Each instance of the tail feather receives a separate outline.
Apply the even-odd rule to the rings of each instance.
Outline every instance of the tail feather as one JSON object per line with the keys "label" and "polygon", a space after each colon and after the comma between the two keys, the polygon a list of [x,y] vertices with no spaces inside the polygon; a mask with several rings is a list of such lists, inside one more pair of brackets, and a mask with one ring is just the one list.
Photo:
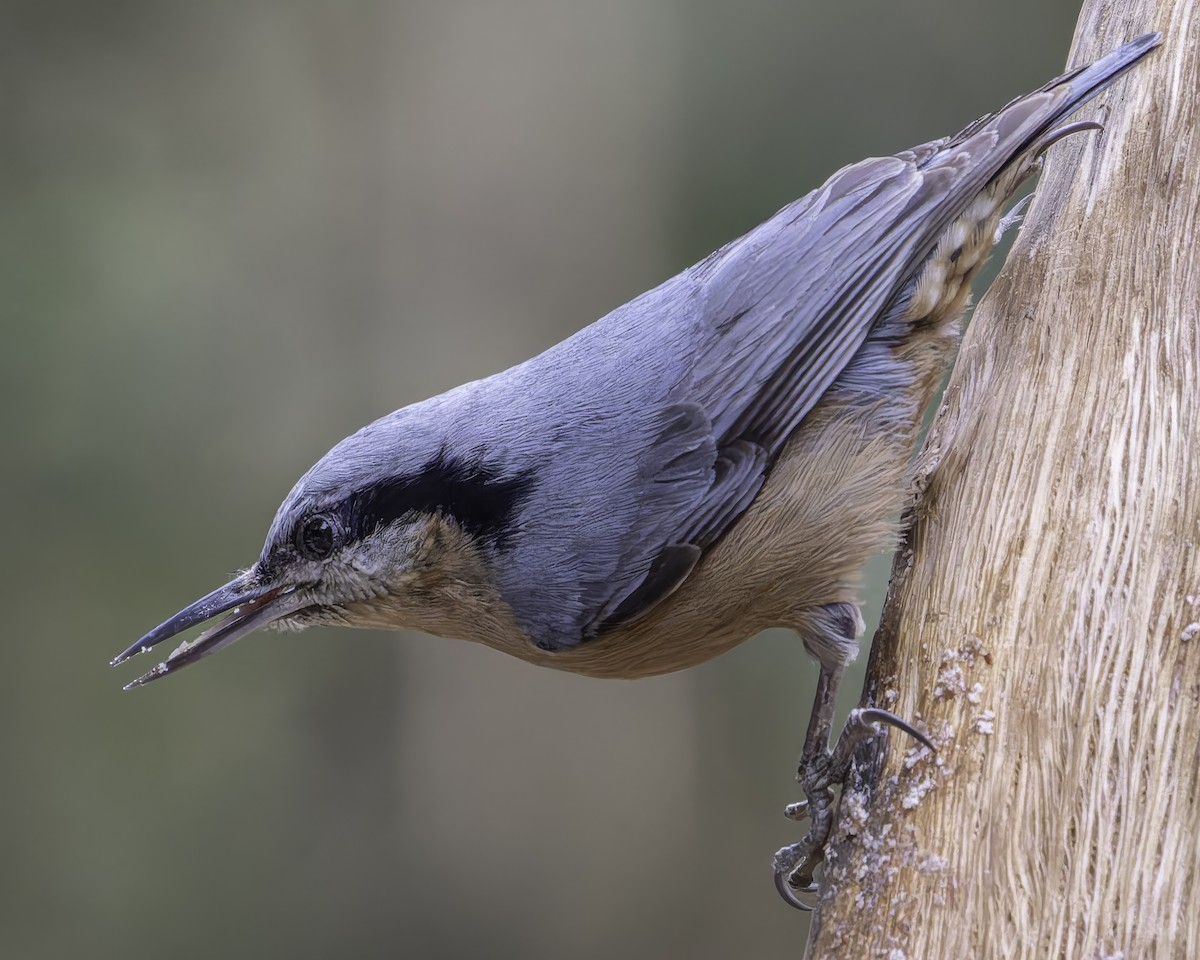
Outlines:
{"label": "tail feather", "polygon": [[1145,56],[1163,42],[1162,33],[1149,32],[1125,44],[1090,64],[1079,67],[1051,80],[1037,90],[1016,98],[997,111],[979,118],[943,144],[943,150],[965,141],[1024,101],[1030,101],[1046,93],[1058,93],[1062,98],[1040,118],[1041,123],[1024,148],[1012,151],[1015,157],[1043,141],[1039,152],[1049,147],[1059,137],[1046,137],[1046,133],[1130,69]]}
{"label": "tail feather", "polygon": [[1158,32],[1149,32],[1125,44],[1091,64],[1073,71],[1047,84],[1045,89],[1051,90],[1065,84],[1069,85],[1071,93],[1063,105],[1061,115],[1069,114],[1132,67],[1143,57],[1162,43],[1162,34]]}

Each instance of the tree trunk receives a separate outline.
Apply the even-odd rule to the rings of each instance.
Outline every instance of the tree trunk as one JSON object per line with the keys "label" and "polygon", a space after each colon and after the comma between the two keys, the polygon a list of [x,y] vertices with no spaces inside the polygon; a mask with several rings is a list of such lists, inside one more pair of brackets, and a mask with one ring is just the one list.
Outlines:
{"label": "tree trunk", "polygon": [[1196,957],[1200,955],[1200,326],[1200,23],[1192,0],[1088,0],[1079,20],[1071,63],[1087,62],[1148,29],[1164,32],[1165,45],[1078,115],[1103,120],[1104,133],[1073,136],[1052,149],[1031,210],[1003,272],[974,317],[919,467],[926,488],[900,556],[870,665],[867,691],[880,705],[925,724],[940,747],[934,758],[893,734],[888,756],[867,764],[843,799],[821,907],[808,947],[811,958],[914,960]]}

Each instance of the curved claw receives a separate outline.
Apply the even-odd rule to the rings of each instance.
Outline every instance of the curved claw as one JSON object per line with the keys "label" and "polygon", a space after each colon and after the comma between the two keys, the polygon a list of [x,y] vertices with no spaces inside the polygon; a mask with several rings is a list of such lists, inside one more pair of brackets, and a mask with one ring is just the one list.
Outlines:
{"label": "curved claw", "polygon": [[809,817],[808,809],[809,805],[808,800],[803,800],[787,805],[784,810],[784,816],[789,819],[795,821],[801,821]]}
{"label": "curved claw", "polygon": [[813,912],[816,907],[816,897],[812,903],[802,900],[799,894],[816,894],[817,888],[815,882],[802,889],[794,888],[788,881],[787,877],[788,871],[781,870],[777,867],[773,870],[775,886],[780,896],[788,905],[804,912]]}
{"label": "curved claw", "polygon": [[[829,745],[834,696],[841,670],[823,666],[818,681],[817,693],[797,776],[806,799],[786,806],[784,813],[789,819],[798,820],[806,818],[811,821],[808,834],[799,842],[777,851],[774,862],[774,882],[780,897],[792,907],[807,912],[815,911],[819,904],[813,873],[825,859],[825,849],[831,835],[835,814],[835,787],[846,783],[852,769],[853,757],[858,746],[883,734],[877,724],[887,724],[907,734],[932,752],[937,750],[927,736],[900,717],[875,706],[853,709],[832,750]],[[811,902],[801,895],[811,895]]]}
{"label": "curved claw", "polygon": [[1084,120],[1063,125],[1049,131],[1046,135],[1037,145],[1036,153],[1040,155],[1046,151],[1049,147],[1063,139],[1076,133],[1092,130],[1103,131],[1105,126],[1100,122],[1095,120]]}
{"label": "curved claw", "polygon": [[895,728],[907,734],[936,754],[936,748],[927,736],[899,716],[882,709],[874,707],[866,707],[858,710],[857,715],[860,721],[866,723],[882,723]]}

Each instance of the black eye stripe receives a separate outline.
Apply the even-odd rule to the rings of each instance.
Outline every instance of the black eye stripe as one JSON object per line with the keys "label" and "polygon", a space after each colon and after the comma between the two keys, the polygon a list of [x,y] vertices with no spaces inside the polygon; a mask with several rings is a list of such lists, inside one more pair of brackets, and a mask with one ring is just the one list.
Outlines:
{"label": "black eye stripe", "polygon": [[506,476],[481,462],[466,462],[450,458],[443,450],[414,475],[382,480],[353,494],[341,503],[338,513],[351,540],[361,540],[379,528],[412,513],[435,513],[450,517],[472,536],[490,541],[502,549],[514,531],[515,514],[522,501],[529,495],[534,482],[532,470]]}

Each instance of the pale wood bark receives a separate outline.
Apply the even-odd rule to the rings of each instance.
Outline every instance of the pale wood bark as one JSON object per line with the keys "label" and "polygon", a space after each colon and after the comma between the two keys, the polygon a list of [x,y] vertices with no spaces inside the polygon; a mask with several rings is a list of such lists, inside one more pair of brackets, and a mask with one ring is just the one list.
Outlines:
{"label": "pale wood bark", "polygon": [[1152,28],[1165,33],[1165,45],[1078,116],[1104,120],[1103,134],[1074,136],[1053,149],[1023,229],[999,279],[976,313],[921,461],[928,485],[897,567],[870,669],[869,688],[881,705],[925,723],[941,747],[936,758],[923,757],[893,734],[889,756],[843,799],[826,892],[808,947],[811,958],[914,960],[1200,957],[1200,311],[1200,23],[1193,0],[1094,0],[1083,9],[1070,62],[1085,62]]}

